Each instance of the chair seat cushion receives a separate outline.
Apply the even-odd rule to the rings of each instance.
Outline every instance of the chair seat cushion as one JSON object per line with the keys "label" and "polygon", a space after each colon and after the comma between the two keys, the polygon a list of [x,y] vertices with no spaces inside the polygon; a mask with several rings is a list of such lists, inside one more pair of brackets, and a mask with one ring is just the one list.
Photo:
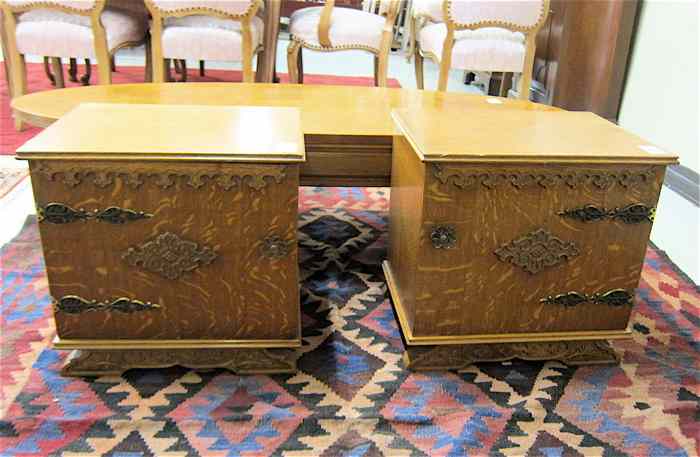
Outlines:
{"label": "chair seat cushion", "polygon": [[[525,36],[519,32],[512,32],[506,29],[491,27],[473,30],[463,30],[455,32],[455,42],[452,53],[451,68],[475,71],[486,71],[521,72],[524,64],[525,50]],[[421,50],[434,54],[437,59],[441,59],[444,41],[447,34],[447,29],[445,23],[436,23],[427,25],[421,29],[418,38]]]}
{"label": "chair seat cushion", "polygon": [[[365,47],[378,51],[380,47],[382,33],[385,22],[385,17],[367,12],[350,8],[334,7],[332,12],[329,33],[330,41],[334,47],[356,46]],[[291,15],[289,29],[294,38],[312,46],[321,47],[318,35],[318,28],[323,7],[311,7],[298,10]]]}
{"label": "chair seat cushion", "polygon": [[[224,61],[242,61],[242,44],[241,25],[240,21],[199,15],[180,18],[166,18],[162,35],[163,51],[163,58]],[[264,33],[264,23],[259,17],[255,16],[251,20],[251,36],[254,50],[263,43]]]}
{"label": "chair seat cushion", "polygon": [[[90,17],[72,14],[46,9],[35,9],[20,15],[16,29],[17,45],[20,54],[60,57],[95,58],[94,40],[91,25]],[[142,41],[146,35],[147,27],[147,21],[145,17],[123,10],[111,8],[107,8],[102,12],[101,19],[106,32],[108,49],[112,50],[125,43]]]}

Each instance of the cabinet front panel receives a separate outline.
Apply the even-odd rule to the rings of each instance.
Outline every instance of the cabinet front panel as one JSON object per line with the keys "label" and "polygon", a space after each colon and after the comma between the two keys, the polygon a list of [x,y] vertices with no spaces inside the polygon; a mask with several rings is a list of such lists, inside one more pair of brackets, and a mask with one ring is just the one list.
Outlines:
{"label": "cabinet front panel", "polygon": [[66,339],[291,339],[299,337],[299,307],[296,234],[298,187],[298,165],[285,165],[176,163],[164,162],[141,164],[132,163],[35,161],[31,163],[32,181],[41,220],[39,224],[59,337]]}
{"label": "cabinet front panel", "polygon": [[624,166],[572,167],[434,165],[428,168],[424,216],[420,245],[414,335],[419,336],[617,330],[626,329],[639,279],[663,175],[663,167]]}

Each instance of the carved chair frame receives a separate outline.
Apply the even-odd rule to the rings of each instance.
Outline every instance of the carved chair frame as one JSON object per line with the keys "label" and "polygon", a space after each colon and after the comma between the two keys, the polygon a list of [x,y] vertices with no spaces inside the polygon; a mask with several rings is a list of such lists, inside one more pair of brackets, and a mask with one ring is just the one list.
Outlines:
{"label": "carved chair frame", "polygon": [[[113,49],[108,49],[106,32],[101,20],[101,16],[107,0],[94,0],[92,7],[83,9],[73,7],[49,1],[32,1],[17,6],[0,0],[0,8],[2,8],[4,25],[4,37],[11,69],[10,76],[11,93],[13,97],[18,97],[26,93],[27,87],[26,67],[25,56],[18,52],[16,37],[17,15],[36,9],[48,9],[75,15],[90,17],[94,41],[94,46],[97,63],[99,79],[99,84],[111,84],[111,58],[120,48],[139,46],[145,41],[118,43]],[[15,116],[15,126],[18,130],[22,130],[22,122]],[[148,39],[146,43],[148,47]]]}
{"label": "carved chair frame", "polygon": [[389,53],[393,39],[393,28],[400,9],[400,0],[381,0],[379,12],[386,17],[379,49],[361,44],[333,45],[330,36],[330,32],[333,9],[335,5],[335,0],[327,0],[323,7],[318,27],[319,46],[305,41],[292,35],[287,51],[289,77],[291,83],[303,83],[303,65],[301,49],[304,48],[316,51],[327,52],[333,52],[349,50],[362,50],[374,54],[374,71],[375,87],[386,87],[387,83]]}
{"label": "carved chair frame", "polygon": [[456,41],[455,32],[461,30],[474,30],[487,27],[496,27],[506,29],[512,32],[522,32],[525,36],[525,56],[522,75],[519,79],[518,95],[520,99],[528,100],[534,62],[536,44],[535,39],[539,30],[544,24],[548,16],[550,0],[541,0],[541,10],[537,21],[534,25],[527,27],[504,21],[494,20],[469,23],[458,23],[452,16],[452,0],[443,0],[442,11],[447,29],[447,34],[443,43],[443,49],[441,58],[431,52],[422,50],[417,38],[420,30],[427,21],[435,22],[436,18],[423,14],[413,15],[411,25],[411,42],[413,49],[417,85],[419,89],[424,89],[423,61],[424,57],[428,57],[440,67],[438,86],[438,91],[446,91],[449,72],[451,67],[452,51]]}
{"label": "carved chair frame", "polygon": [[251,26],[251,21],[263,5],[263,0],[253,0],[245,11],[239,14],[230,13],[216,8],[208,7],[188,7],[169,10],[162,10],[151,0],[145,0],[146,5],[152,16],[151,29],[153,73],[153,82],[159,83],[166,82],[168,62],[163,56],[162,33],[165,19],[169,17],[180,18],[195,15],[202,15],[237,21],[241,22],[242,50],[242,64],[243,82],[250,83],[254,82],[255,78],[252,65],[253,57],[263,49],[262,45],[253,48]]}

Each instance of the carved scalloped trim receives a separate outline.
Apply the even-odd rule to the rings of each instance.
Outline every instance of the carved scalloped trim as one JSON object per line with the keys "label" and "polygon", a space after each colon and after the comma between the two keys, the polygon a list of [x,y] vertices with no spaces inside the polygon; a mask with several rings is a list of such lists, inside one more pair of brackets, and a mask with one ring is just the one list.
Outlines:
{"label": "carved scalloped trim", "polygon": [[461,345],[429,346],[420,346],[408,347],[406,354],[408,368],[412,370],[466,370],[471,364],[481,362],[497,362],[511,360],[516,358],[524,360],[557,360],[569,365],[578,365],[608,363],[618,363],[618,357],[607,341],[603,340],[585,341],[522,342]]}
{"label": "carved scalloped trim", "polygon": [[33,172],[40,173],[52,181],[59,179],[67,186],[73,188],[87,180],[91,180],[94,185],[100,188],[106,188],[114,185],[116,179],[120,179],[126,185],[136,190],[142,185],[149,183],[154,184],[162,189],[167,189],[175,185],[178,180],[183,181],[188,186],[194,189],[198,189],[210,184],[215,185],[222,190],[227,191],[247,185],[251,189],[258,191],[264,189],[270,181],[281,184],[286,176],[286,167],[269,168],[264,172],[257,173],[253,171],[247,173],[243,171],[237,173],[221,171],[215,169],[199,171],[183,171],[169,170],[157,171],[149,170],[115,171],[111,169],[84,169],[75,167],[66,169],[54,169],[41,162],[33,169]]}
{"label": "carved scalloped trim", "polygon": [[240,19],[250,17],[255,14],[262,5],[262,0],[253,0],[248,7],[243,13],[237,14],[230,13],[216,8],[206,7],[190,7],[164,10],[160,8],[151,0],[144,0],[149,10],[157,12],[161,17],[183,17],[193,15],[204,15],[213,16],[226,19]]}
{"label": "carved scalloped trim", "polygon": [[[340,51],[347,50],[364,50],[370,52],[374,54],[379,54],[380,50],[372,47],[360,44],[352,44],[328,47],[319,46],[305,41],[300,39],[295,36],[291,36],[291,41],[295,42],[305,48],[317,51],[328,52]],[[292,47],[291,44],[288,48],[288,54],[292,48]]]}
{"label": "carved scalloped trim", "polygon": [[292,373],[296,371],[296,361],[298,357],[296,351],[281,349],[248,348],[244,349],[204,349],[152,350],[132,350],[78,351],[74,352],[62,370],[62,376],[97,376],[109,374],[119,374],[131,368],[163,368],[178,365],[193,369],[202,369],[223,368],[241,374],[274,373]]}
{"label": "carved scalloped trim", "polygon": [[503,184],[508,184],[518,189],[536,185],[544,188],[548,188],[563,184],[573,189],[583,185],[591,185],[602,191],[606,191],[617,185],[627,189],[637,184],[651,182],[655,176],[652,168],[640,171],[627,171],[613,172],[596,169],[589,169],[573,170],[559,173],[551,172],[528,172],[515,170],[503,172],[479,172],[471,173],[456,169],[447,169],[439,164],[433,164],[433,175],[440,183],[445,185],[452,184],[463,190],[474,189],[478,184],[490,189],[496,188]]}
{"label": "carved scalloped trim", "polygon": [[507,21],[481,21],[474,23],[460,23],[452,19],[452,0],[445,0],[443,3],[443,14],[447,21],[452,23],[456,29],[475,29],[487,27],[496,27],[526,33],[534,31],[540,28],[546,19],[549,6],[549,0],[542,0],[540,12],[537,22],[532,27],[526,27]]}
{"label": "carved scalloped trim", "polygon": [[3,2],[1,3],[10,11],[15,14],[29,11],[35,9],[46,9],[55,10],[71,14],[75,14],[83,16],[91,16],[94,12],[104,8],[105,0],[95,0],[95,1],[92,7],[88,9],[80,9],[45,1],[37,1],[24,4],[18,6]]}

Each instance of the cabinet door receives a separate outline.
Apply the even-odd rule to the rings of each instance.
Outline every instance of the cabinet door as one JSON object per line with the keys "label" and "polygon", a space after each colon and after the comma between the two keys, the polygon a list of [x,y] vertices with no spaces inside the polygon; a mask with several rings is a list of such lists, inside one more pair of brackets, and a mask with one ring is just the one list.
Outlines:
{"label": "cabinet door", "polygon": [[299,337],[299,307],[296,234],[298,187],[298,165],[284,165],[176,163],[169,162],[127,163],[41,161],[31,163],[32,181],[41,220],[39,224],[59,337],[67,339],[238,339],[246,340],[295,339]]}
{"label": "cabinet door", "polygon": [[640,274],[664,167],[531,167],[492,167],[459,165],[433,168],[428,171],[420,252],[416,298],[415,335],[459,335],[621,330],[626,328]]}

